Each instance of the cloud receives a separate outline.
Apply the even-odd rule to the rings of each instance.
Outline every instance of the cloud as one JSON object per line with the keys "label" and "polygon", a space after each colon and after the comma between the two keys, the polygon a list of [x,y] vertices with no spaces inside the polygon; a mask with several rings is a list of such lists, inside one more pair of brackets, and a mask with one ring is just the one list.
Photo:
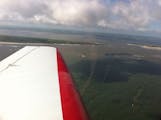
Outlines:
{"label": "cloud", "polygon": [[52,4],[48,7],[51,8],[52,14],[52,18],[55,19],[58,23],[62,24],[71,25],[95,25],[95,24],[99,19],[103,17],[106,11],[105,5],[104,7],[98,0],[92,0],[87,2],[87,0],[63,0],[63,2],[61,1],[56,1],[52,2]]}
{"label": "cloud", "polygon": [[113,29],[135,29],[137,30],[148,29],[150,25],[161,20],[161,0],[105,0],[0,0],[0,21],[20,22],[50,24],[58,24],[72,26],[98,27],[103,27],[108,29],[112,28]]}
{"label": "cloud", "polygon": [[112,9],[112,12],[114,16],[118,17],[118,18],[115,22],[119,24],[121,26],[122,23],[124,26],[125,27],[133,27],[131,28],[139,27],[143,27],[147,25],[150,21],[151,18],[150,18],[148,9],[147,8],[146,4],[143,4],[141,1],[143,0],[134,0],[129,3],[125,3],[121,2],[120,3],[116,3]]}

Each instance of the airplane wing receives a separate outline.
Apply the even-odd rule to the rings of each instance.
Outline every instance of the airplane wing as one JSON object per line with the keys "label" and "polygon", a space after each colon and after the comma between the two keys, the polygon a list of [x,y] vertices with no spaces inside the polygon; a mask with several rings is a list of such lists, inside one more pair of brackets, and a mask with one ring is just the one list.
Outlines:
{"label": "airplane wing", "polygon": [[79,95],[76,90],[71,77],[63,60],[60,54],[57,49],[52,47],[36,46],[26,46],[4,59],[0,63],[0,120],[88,120],[88,116],[85,111]]}

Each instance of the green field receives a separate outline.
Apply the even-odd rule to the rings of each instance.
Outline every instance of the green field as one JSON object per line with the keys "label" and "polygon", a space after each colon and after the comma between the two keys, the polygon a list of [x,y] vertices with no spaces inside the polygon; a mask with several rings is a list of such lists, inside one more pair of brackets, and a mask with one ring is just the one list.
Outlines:
{"label": "green field", "polygon": [[43,38],[33,37],[28,37],[14,36],[0,35],[0,42],[5,42],[20,43],[25,43],[23,44],[27,43],[31,43],[29,44],[34,43],[49,44],[79,44],[92,45],[96,45],[101,43],[87,42],[73,41],[62,40],[58,39],[51,39],[45,38],[47,39]]}
{"label": "green field", "polygon": [[61,52],[72,74],[77,86],[80,93],[82,97],[92,120],[119,120],[117,119],[126,120],[159,120],[161,117],[161,62],[161,51],[149,50],[141,48],[134,46],[132,47],[125,44],[115,43],[108,43],[110,44],[99,46],[86,45],[76,46],[57,46]]}
{"label": "green field", "polygon": [[[102,44],[98,42],[84,42],[72,41],[49,39],[34,38],[11,36],[0,36],[0,42],[4,42],[21,43],[25,45],[25,43],[29,43],[35,45],[35,43],[40,43],[43,45],[48,45],[52,46],[57,47],[63,56],[72,75],[79,92],[83,99],[83,101],[92,120],[152,120],[161,120],[161,50],[146,49],[138,46],[144,45],[143,43],[134,46],[128,45],[128,42],[115,41],[107,41]],[[157,47],[161,47],[158,44]]]}

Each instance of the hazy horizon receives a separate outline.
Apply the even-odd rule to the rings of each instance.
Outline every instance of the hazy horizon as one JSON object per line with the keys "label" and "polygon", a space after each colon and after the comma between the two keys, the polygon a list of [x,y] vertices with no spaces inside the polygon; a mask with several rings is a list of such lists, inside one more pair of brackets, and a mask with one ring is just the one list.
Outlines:
{"label": "hazy horizon", "polygon": [[161,1],[157,0],[153,1],[154,0],[89,0],[91,1],[83,0],[33,0],[35,1],[30,0],[24,1],[26,0],[1,0],[0,5],[0,29],[3,29],[3,27],[17,27],[32,28],[36,28],[47,29],[45,28],[53,29],[87,31],[94,32],[115,33],[128,34],[148,36],[157,36],[161,37],[160,32],[161,34],[161,21],[160,23],[161,17]]}

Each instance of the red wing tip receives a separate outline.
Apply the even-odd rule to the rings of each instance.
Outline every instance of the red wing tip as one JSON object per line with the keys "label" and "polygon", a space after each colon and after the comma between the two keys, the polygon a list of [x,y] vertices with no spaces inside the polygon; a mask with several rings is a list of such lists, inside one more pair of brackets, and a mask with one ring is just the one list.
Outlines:
{"label": "red wing tip", "polygon": [[80,96],[75,87],[71,76],[69,72],[61,55],[59,51],[57,49],[57,55],[58,69],[60,89],[61,99],[63,115],[64,120],[89,120],[89,118],[84,106],[81,101]]}

